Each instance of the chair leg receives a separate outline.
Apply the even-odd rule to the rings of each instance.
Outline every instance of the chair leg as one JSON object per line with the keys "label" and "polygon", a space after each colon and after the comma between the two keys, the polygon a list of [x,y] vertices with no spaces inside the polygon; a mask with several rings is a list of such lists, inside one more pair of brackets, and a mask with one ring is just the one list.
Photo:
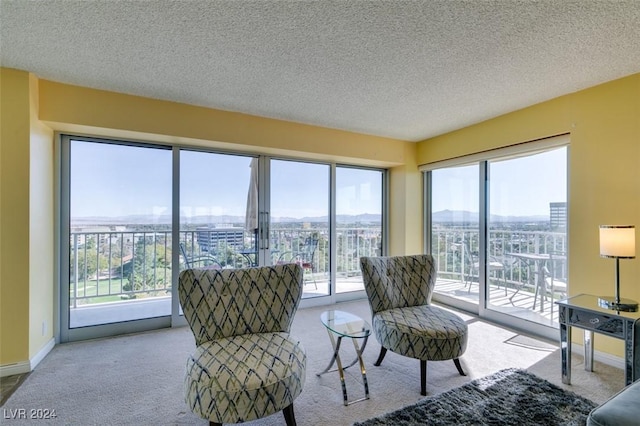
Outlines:
{"label": "chair leg", "polygon": [[505,298],[508,294],[507,289],[506,271],[505,269],[501,269],[503,270],[500,270],[502,277],[504,289],[505,294]]}
{"label": "chair leg", "polygon": [[383,347],[381,347],[381,350],[379,354],[378,358],[374,364],[376,366],[380,366],[381,363],[386,355],[387,349]]}
{"label": "chair leg", "polygon": [[317,282],[314,276],[313,281],[315,291],[316,290],[318,289]]}
{"label": "chair leg", "polygon": [[294,412],[293,403],[283,409],[283,413],[285,418],[286,425],[289,426],[296,426],[296,422]]}
{"label": "chair leg", "polygon": [[[315,278],[315,272],[312,266],[308,266],[303,267],[303,269],[304,272],[310,271],[312,278],[315,291],[316,290],[318,289],[317,284],[317,282]],[[305,284],[310,281],[307,277],[306,279],[302,280],[305,281]]]}
{"label": "chair leg", "polygon": [[516,291],[509,297],[509,299],[512,304],[514,304],[513,302],[513,298],[518,294],[521,288],[519,285],[517,289],[516,287]]}
{"label": "chair leg", "polygon": [[458,371],[461,376],[466,376],[466,374],[463,370],[461,366],[460,362],[458,358],[457,358],[453,360],[456,367]]}
{"label": "chair leg", "polygon": [[426,379],[427,365],[427,361],[425,360],[420,360],[420,366],[421,386],[421,392],[420,392],[422,396],[426,396],[427,395],[426,390]]}

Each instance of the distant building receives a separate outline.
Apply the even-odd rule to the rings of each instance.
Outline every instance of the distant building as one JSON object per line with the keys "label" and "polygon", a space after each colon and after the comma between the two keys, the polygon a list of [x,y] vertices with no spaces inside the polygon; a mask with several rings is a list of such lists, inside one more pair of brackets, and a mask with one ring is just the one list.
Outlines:
{"label": "distant building", "polygon": [[567,222],[567,202],[550,202],[550,228],[553,230],[566,230]]}
{"label": "distant building", "polygon": [[71,233],[76,241],[71,243],[79,246],[83,246],[90,240],[98,244],[103,244],[108,241],[109,234],[112,230],[107,226],[76,226],[71,228]]}
{"label": "distant building", "polygon": [[205,252],[216,252],[221,244],[235,248],[242,248],[244,244],[244,228],[236,227],[198,227],[196,230],[196,238],[201,250]]}

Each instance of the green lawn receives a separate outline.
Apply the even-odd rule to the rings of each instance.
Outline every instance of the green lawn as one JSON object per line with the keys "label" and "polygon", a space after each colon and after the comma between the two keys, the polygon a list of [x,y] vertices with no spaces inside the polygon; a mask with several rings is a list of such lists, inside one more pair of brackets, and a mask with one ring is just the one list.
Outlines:
{"label": "green lawn", "polygon": [[[121,289],[128,283],[128,279],[112,278],[111,280],[107,279],[93,280],[86,280],[86,286],[83,282],[78,283],[78,288],[77,297],[80,298],[87,296],[87,299],[79,299],[77,304],[81,305],[111,302],[127,300],[127,292]],[[137,298],[148,296],[148,293],[138,293]],[[73,298],[74,292],[72,287],[69,296]],[[160,286],[158,291],[165,291]],[[171,287],[167,286],[167,289]]]}

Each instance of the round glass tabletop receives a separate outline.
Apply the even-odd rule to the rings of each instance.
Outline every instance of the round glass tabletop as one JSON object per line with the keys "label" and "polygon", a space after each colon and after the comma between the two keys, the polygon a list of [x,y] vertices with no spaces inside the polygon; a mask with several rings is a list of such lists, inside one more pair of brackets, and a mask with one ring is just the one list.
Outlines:
{"label": "round glass tabletop", "polygon": [[345,337],[356,338],[363,338],[369,336],[371,331],[368,323],[358,316],[350,313],[338,310],[330,310],[322,313],[320,316],[322,324],[328,329],[337,334]]}

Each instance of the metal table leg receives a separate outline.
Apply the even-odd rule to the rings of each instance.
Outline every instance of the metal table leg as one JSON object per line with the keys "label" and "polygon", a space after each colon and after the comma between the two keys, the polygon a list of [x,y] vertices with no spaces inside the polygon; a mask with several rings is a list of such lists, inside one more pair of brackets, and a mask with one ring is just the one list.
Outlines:
{"label": "metal table leg", "polygon": [[594,356],[593,335],[594,337],[593,331],[584,329],[584,356],[585,370],[589,372],[593,372],[593,360]]}
{"label": "metal table leg", "polygon": [[331,341],[332,345],[334,349],[334,353],[328,366],[321,372],[315,375],[320,376],[330,371],[336,371],[335,369],[331,370],[332,367],[339,357],[339,351],[341,343],[342,337],[340,335],[336,343],[335,339],[330,331],[328,331],[329,337]]}
{"label": "metal table leg", "polygon": [[366,345],[369,336],[365,337],[361,350],[358,346],[357,339],[352,339],[353,343],[357,356],[356,360],[355,360],[348,366],[354,365],[356,361],[359,361],[360,369],[363,381],[364,390],[365,392],[365,396],[357,400],[350,402],[352,403],[360,401],[369,399],[369,390],[367,378],[366,371],[362,357],[362,353]]}
{"label": "metal table leg", "polygon": [[561,354],[561,365],[562,383],[567,384],[571,384],[571,326],[567,325],[566,319],[568,314],[568,309],[564,306],[560,306],[559,309],[560,336]]}
{"label": "metal table leg", "polygon": [[[364,337],[362,348],[359,347],[355,337],[351,339],[354,345],[357,356],[350,364],[343,368],[339,352],[343,336],[338,336],[337,341],[335,338],[333,333],[327,329],[328,334],[334,350],[331,360],[326,368],[321,372],[315,375],[320,376],[328,372],[338,371],[340,379],[343,396],[343,402],[345,406],[364,400],[369,399],[369,392],[365,366],[362,358],[362,354],[366,346],[368,340],[368,336]],[[348,401],[344,372],[344,370],[354,365],[359,362],[361,374],[363,379],[365,393],[365,397],[352,401]],[[337,369],[332,369],[334,363],[337,365]]]}

